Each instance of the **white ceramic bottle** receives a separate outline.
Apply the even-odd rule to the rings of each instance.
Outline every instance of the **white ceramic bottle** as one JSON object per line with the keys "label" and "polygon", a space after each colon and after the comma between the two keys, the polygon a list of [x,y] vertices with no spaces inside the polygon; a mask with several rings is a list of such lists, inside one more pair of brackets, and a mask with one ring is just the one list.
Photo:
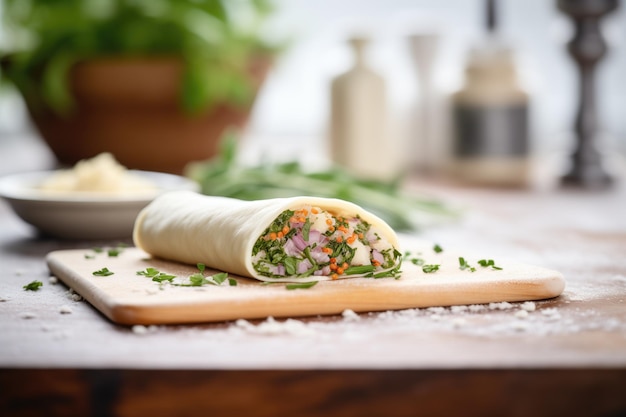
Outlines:
{"label": "white ceramic bottle", "polygon": [[335,78],[331,86],[330,145],[332,161],[354,175],[367,179],[390,180],[399,173],[399,164],[395,157],[396,149],[390,139],[387,125],[386,102],[386,89],[384,79],[367,66],[365,58],[365,50],[368,40],[362,37],[355,37],[348,40],[354,51],[355,61],[354,66],[347,72]]}

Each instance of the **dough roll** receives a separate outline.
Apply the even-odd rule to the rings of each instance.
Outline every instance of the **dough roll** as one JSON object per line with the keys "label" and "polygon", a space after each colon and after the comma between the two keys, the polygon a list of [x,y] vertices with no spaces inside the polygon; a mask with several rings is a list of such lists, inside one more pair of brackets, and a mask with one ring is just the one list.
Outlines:
{"label": "dough roll", "polygon": [[206,196],[187,191],[177,191],[161,195],[141,211],[136,220],[133,235],[135,245],[155,257],[191,264],[202,263],[211,268],[265,281],[304,282],[366,276],[371,277],[397,276],[401,260],[397,235],[383,220],[354,204],[336,199],[301,197],[246,201],[229,198]]}

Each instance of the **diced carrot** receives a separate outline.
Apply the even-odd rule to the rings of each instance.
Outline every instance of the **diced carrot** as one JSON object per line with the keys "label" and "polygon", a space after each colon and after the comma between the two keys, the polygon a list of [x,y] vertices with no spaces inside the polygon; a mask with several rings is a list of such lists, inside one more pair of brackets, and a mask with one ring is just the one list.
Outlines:
{"label": "diced carrot", "polygon": [[315,207],[311,208],[311,213],[316,214],[320,213],[318,212],[320,211],[316,208]]}
{"label": "diced carrot", "polygon": [[277,238],[280,239],[284,237],[284,233],[281,231],[277,233]]}
{"label": "diced carrot", "polygon": [[329,267],[332,271],[336,271],[338,267],[336,264],[330,264]]}
{"label": "diced carrot", "polygon": [[332,280],[336,280],[338,279],[338,275],[337,273],[333,273],[331,276]]}
{"label": "diced carrot", "polygon": [[326,222],[327,225],[332,226],[333,223],[331,219],[327,219]]}
{"label": "diced carrot", "polygon": [[348,268],[348,266],[349,266],[347,262],[344,262],[342,265],[342,267],[344,270]]}
{"label": "diced carrot", "polygon": [[329,231],[334,232],[335,231],[335,227],[334,226],[330,226],[329,229]]}
{"label": "diced carrot", "polygon": [[342,236],[337,236],[336,241],[339,243],[341,243],[343,240]]}
{"label": "diced carrot", "polygon": [[336,258],[332,257],[334,258],[330,258],[330,263],[335,263],[337,262]]}
{"label": "diced carrot", "polygon": [[364,237],[363,233],[359,233],[358,236],[359,239],[363,239]]}
{"label": "diced carrot", "polygon": [[344,270],[343,268],[339,267],[336,270],[337,274],[339,274],[339,275],[343,274]]}
{"label": "diced carrot", "polygon": [[270,239],[272,240],[276,240],[277,238],[277,234],[275,232],[271,232],[270,235]]}
{"label": "diced carrot", "polygon": [[289,232],[289,228],[288,226],[284,226],[282,230],[283,234],[287,234]]}

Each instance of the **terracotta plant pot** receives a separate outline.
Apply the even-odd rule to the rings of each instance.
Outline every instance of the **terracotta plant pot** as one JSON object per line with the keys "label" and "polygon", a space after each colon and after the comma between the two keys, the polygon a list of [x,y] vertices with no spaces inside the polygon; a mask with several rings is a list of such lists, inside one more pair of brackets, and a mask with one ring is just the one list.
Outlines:
{"label": "terracotta plant pot", "polygon": [[[179,95],[183,63],[175,58],[113,58],[91,60],[76,65],[70,73],[70,87],[75,100],[75,109],[69,116],[61,116],[41,106],[32,105],[27,96],[26,101],[34,124],[61,164],[72,165],[79,160],[107,151],[115,155],[119,162],[130,168],[175,173],[181,173],[186,165],[191,161],[207,159],[215,155],[223,132],[230,127],[242,128],[247,122],[252,103],[244,108],[228,104],[217,105],[197,115],[186,114],[181,107]],[[256,90],[261,86],[269,67],[269,60],[258,60],[249,68]]]}

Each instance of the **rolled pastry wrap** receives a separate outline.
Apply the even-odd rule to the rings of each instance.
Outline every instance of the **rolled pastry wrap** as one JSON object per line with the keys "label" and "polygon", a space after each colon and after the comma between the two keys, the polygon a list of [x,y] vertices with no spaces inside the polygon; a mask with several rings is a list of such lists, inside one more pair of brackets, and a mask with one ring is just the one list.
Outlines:
{"label": "rolled pastry wrap", "polygon": [[212,268],[265,281],[304,282],[363,276],[397,274],[401,260],[397,235],[383,220],[352,203],[336,199],[301,197],[246,201],[229,198],[206,196],[187,191],[177,191],[164,194],[157,198],[140,212],[135,223],[133,236],[135,245],[153,256],[190,264],[202,263]]}

